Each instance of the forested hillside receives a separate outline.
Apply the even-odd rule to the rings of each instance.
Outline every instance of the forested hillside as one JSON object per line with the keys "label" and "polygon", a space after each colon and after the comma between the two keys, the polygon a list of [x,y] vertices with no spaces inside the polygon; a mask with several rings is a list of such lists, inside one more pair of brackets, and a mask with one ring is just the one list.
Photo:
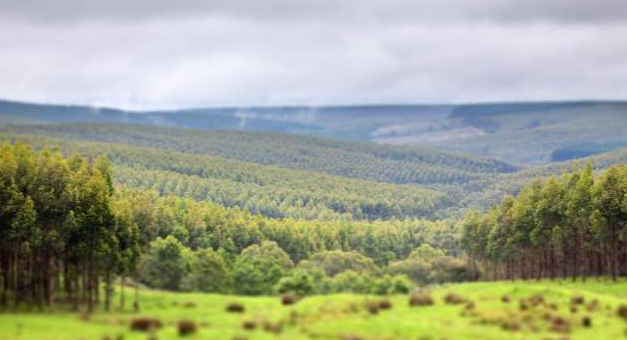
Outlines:
{"label": "forested hillside", "polygon": [[187,153],[216,156],[284,168],[317,171],[335,175],[395,183],[443,184],[462,183],[496,174],[516,171],[517,167],[496,160],[473,157],[421,148],[399,147],[386,146],[363,142],[354,142],[298,135],[224,131],[211,132],[185,129],[164,128],[135,125],[84,124],[62,124],[58,125],[24,125],[0,127],[0,132],[15,134],[39,135],[70,139],[86,140],[161,148]]}
{"label": "forested hillside", "polygon": [[[133,277],[155,288],[245,294],[268,294],[297,287],[299,294],[324,293],[338,291],[385,294],[393,288],[406,293],[414,282],[462,281],[467,275],[462,260],[454,257],[460,255],[457,243],[457,223],[450,221],[435,222],[415,219],[367,222],[275,219],[252,214],[246,211],[180,197],[159,195],[155,190],[128,189],[114,183],[112,176],[117,170],[104,155],[94,158],[75,155],[64,158],[61,152],[46,149],[37,152],[22,144],[0,146],[0,239],[2,243],[2,272],[0,304],[5,309],[10,301],[15,306],[25,303],[53,308],[58,294],[71,302],[75,310],[85,304],[90,312],[99,299],[100,285],[105,286],[104,307],[110,309],[113,277],[120,277],[123,286],[125,278]],[[218,276],[219,281],[207,279],[207,270]]]}
{"label": "forested hillside", "polygon": [[[266,216],[314,219],[381,219],[415,217],[437,217],[461,216],[468,207],[483,208],[497,203],[503,195],[517,193],[527,180],[537,177],[545,177],[574,169],[577,162],[569,161],[520,169],[503,162],[429,150],[398,146],[385,146],[362,142],[353,142],[296,135],[223,131],[214,132],[133,125],[89,124],[56,124],[52,125],[4,125],[0,130],[5,139],[19,135],[20,139],[38,148],[55,145],[65,152],[77,151],[85,155],[105,153],[119,168],[114,179],[125,186],[156,189],[162,193],[208,201],[228,207],[241,207]],[[626,152],[623,149],[583,159],[591,161],[595,169],[602,169],[627,160]]]}
{"label": "forested hillside", "polygon": [[444,195],[437,191],[413,184],[400,185],[353,179],[313,172],[282,169],[215,157],[182,153],[162,149],[137,147],[110,143],[96,143],[36,137],[0,135],[0,139],[21,141],[39,149],[46,147],[55,146],[67,154],[78,153],[86,156],[106,155],[117,167],[112,179],[119,185],[130,188],[154,189],[163,195],[173,195],[211,202],[227,207],[238,207],[270,217],[288,217],[310,219],[382,219],[416,217],[434,217],[438,207],[446,203]]}
{"label": "forested hillside", "polygon": [[[93,123],[140,124],[147,126],[173,127],[217,131],[259,131],[321,136],[349,140],[374,141],[381,144],[408,145],[456,151],[477,156],[495,158],[512,164],[533,165],[579,158],[609,151],[627,146],[627,137],[623,132],[627,126],[627,103],[623,101],[575,101],[424,105],[362,105],[328,106],[194,108],[175,110],[134,111],[99,107],[21,103],[0,100],[0,123],[24,124],[33,123]],[[398,181],[414,179],[392,176],[384,180]],[[270,158],[266,162],[276,162]]]}
{"label": "forested hillside", "polygon": [[605,152],[621,147],[627,146],[627,136],[625,132],[627,125],[627,105],[623,103],[586,103],[556,103],[549,105],[541,103],[533,104],[470,105],[457,107],[449,118],[462,121],[464,125],[471,125],[485,132],[467,138],[431,143],[435,147],[483,156],[489,156],[519,164],[541,164],[578,158]]}
{"label": "forested hillside", "polygon": [[545,165],[526,168],[514,173],[506,174],[495,178],[488,182],[484,182],[482,187],[476,194],[469,198],[473,202],[469,204],[484,208],[499,203],[504,195],[516,195],[524,185],[535,178],[548,178],[552,175],[559,175],[565,172],[571,172],[580,169],[584,164],[589,163],[594,171],[600,171],[615,165],[627,163],[627,148],[622,148],[617,150],[576,160],[560,162],[555,162]]}
{"label": "forested hillside", "polygon": [[464,222],[462,243],[472,262],[481,263],[488,276],[495,279],[581,277],[609,275],[615,280],[618,276],[627,274],[627,248],[626,244],[627,226],[627,169],[624,165],[611,167],[597,176],[593,176],[592,166],[588,164],[585,168],[571,173],[565,173],[559,177],[553,176],[547,180],[536,180],[526,185],[517,197],[506,196],[500,205],[495,206],[484,215],[474,212],[470,213]]}

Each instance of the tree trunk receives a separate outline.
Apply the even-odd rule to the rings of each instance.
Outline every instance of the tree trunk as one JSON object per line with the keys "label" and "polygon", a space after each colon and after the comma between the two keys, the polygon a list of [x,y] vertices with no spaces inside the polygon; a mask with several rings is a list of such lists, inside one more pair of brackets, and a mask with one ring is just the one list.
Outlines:
{"label": "tree trunk", "polygon": [[124,274],[122,274],[120,280],[120,310],[122,310],[122,312],[125,308],[125,283],[126,278]]}
{"label": "tree trunk", "polygon": [[135,313],[140,311],[139,292],[139,286],[138,275],[137,270],[135,270],[134,275],[134,281],[135,279],[134,286],[135,291],[134,298],[134,304],[133,304]]}

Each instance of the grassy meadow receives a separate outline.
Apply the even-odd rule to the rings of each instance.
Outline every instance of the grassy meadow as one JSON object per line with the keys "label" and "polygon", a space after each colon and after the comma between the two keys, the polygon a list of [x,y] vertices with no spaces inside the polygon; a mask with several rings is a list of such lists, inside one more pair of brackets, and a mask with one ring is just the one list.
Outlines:
{"label": "grassy meadow", "polygon": [[[347,340],[368,339],[431,339],[435,340],[502,339],[574,339],[616,339],[627,338],[627,320],[617,314],[620,305],[627,304],[627,280],[616,283],[588,279],[586,283],[569,281],[511,282],[489,282],[447,285],[433,288],[429,293],[434,305],[409,306],[409,296],[380,297],[376,296],[336,295],[307,297],[292,305],[284,305],[280,297],[250,297],[144,291],[141,298],[142,308],[140,314],[129,311],[97,312],[90,315],[68,312],[25,312],[0,314],[0,340],[22,340],[182,339],[343,339]],[[139,319],[150,319],[160,321],[163,327],[146,331],[131,330],[131,325]],[[191,321],[198,327],[195,332],[183,336],[179,334],[179,321]],[[232,304],[243,306],[244,312],[228,312],[227,307]],[[391,306],[386,306],[387,299]]]}

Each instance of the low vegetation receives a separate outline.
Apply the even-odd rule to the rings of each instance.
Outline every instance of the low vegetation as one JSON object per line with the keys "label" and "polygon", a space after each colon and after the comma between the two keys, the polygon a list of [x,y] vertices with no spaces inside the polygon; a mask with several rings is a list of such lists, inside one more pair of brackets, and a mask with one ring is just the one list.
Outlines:
{"label": "low vegetation", "polygon": [[[470,339],[588,340],[597,339],[624,339],[627,326],[627,282],[623,280],[614,283],[606,279],[585,282],[560,281],[492,282],[445,285],[415,292],[411,295],[403,294],[382,298],[369,295],[334,295],[306,297],[288,305],[280,297],[241,297],[237,296],[146,291],[141,296],[142,311],[135,313],[115,308],[108,314],[98,310],[83,319],[80,314],[62,310],[52,314],[15,313],[0,315],[0,340],[49,340],[157,339],[269,339],[273,338],[306,339],[433,339],[463,340]],[[51,333],[51,328],[64,331]],[[194,307],[186,307],[192,301]]]}

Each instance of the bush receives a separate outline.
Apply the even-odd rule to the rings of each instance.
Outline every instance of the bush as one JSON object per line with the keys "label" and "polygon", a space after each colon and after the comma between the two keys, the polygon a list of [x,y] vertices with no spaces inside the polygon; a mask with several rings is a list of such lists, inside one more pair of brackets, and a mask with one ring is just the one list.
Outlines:
{"label": "bush", "polygon": [[466,301],[464,298],[456,294],[450,293],[445,296],[444,300],[446,304],[455,305],[465,303]]}
{"label": "bush", "polygon": [[293,267],[293,263],[287,254],[274,242],[263,242],[261,246],[257,245],[253,245],[243,250],[234,263],[233,276],[235,283],[236,292],[239,294],[248,295],[272,294],[274,287],[283,276]]}
{"label": "bush", "polygon": [[257,326],[257,324],[255,321],[251,320],[246,320],[248,321],[244,321],[242,325],[242,328],[246,330],[255,330]]}
{"label": "bush", "polygon": [[384,310],[388,310],[392,308],[392,304],[390,300],[388,299],[383,299],[378,302],[378,305],[379,309]]}
{"label": "bush", "polygon": [[178,331],[180,336],[184,336],[192,334],[196,332],[197,330],[197,326],[195,322],[186,320],[182,320],[184,321],[179,321],[178,326]]}
{"label": "bush", "polygon": [[312,262],[323,268],[327,275],[332,277],[347,271],[352,271],[361,274],[375,274],[378,272],[378,268],[371,258],[365,256],[355,251],[345,252],[338,250],[320,252],[313,255],[310,260]]}
{"label": "bush", "polygon": [[626,321],[627,321],[627,305],[620,305],[617,310],[617,315],[622,318]]}
{"label": "bush", "polygon": [[281,297],[281,301],[284,306],[292,305],[299,301],[300,299],[300,297],[293,295],[284,295]]}
{"label": "bush", "polygon": [[141,318],[136,318],[131,321],[130,325],[130,329],[134,331],[143,331],[145,332],[160,328],[163,326],[160,320],[152,318],[144,317],[139,317]]}
{"label": "bush", "polygon": [[314,291],[314,283],[312,278],[307,272],[300,270],[296,270],[291,276],[282,278],[277,284],[275,288],[279,294],[293,294],[301,296],[311,295]]}
{"label": "bush", "polygon": [[226,307],[227,312],[236,313],[244,313],[245,311],[245,306],[239,303],[231,303]]}
{"label": "bush", "polygon": [[190,272],[181,280],[181,289],[189,291],[198,291],[210,293],[230,293],[233,289],[233,280],[224,256],[223,251],[215,251],[210,248],[196,251],[191,257]]}
{"label": "bush", "polygon": [[399,275],[395,276],[385,275],[385,276],[375,279],[373,284],[371,293],[378,295],[401,294],[406,294],[410,292],[413,286],[412,282],[410,280],[407,276],[403,275]]}
{"label": "bush", "polygon": [[332,292],[341,293],[343,292],[361,294],[367,294],[372,292],[373,288],[373,280],[371,276],[367,275],[361,275],[353,271],[346,271],[334,277],[331,281],[331,288]]}
{"label": "bush", "polygon": [[420,292],[411,296],[409,300],[409,304],[411,307],[418,306],[430,306],[434,304],[434,300],[430,294],[425,292]]}
{"label": "bush", "polygon": [[178,290],[180,287],[181,278],[185,276],[188,272],[189,250],[182,245],[176,238],[169,236],[165,239],[159,238],[150,243],[150,248],[148,252],[143,255],[139,267],[141,281],[153,288],[172,290]]}

